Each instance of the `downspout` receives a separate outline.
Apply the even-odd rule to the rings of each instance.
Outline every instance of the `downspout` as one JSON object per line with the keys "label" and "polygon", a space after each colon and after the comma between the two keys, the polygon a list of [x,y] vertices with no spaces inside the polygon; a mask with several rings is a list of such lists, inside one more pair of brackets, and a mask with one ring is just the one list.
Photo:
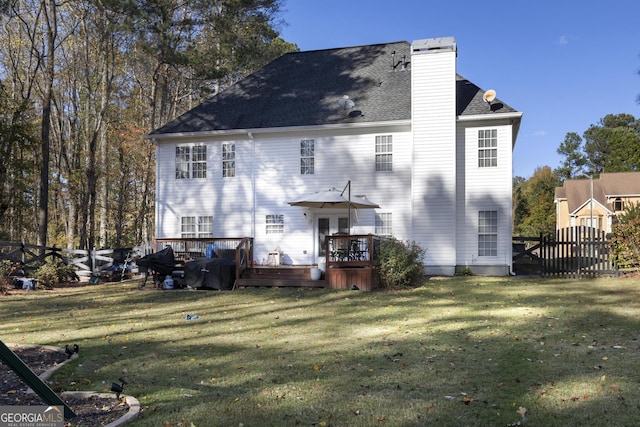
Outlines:
{"label": "downspout", "polygon": [[[255,143],[255,139],[252,132],[248,132],[247,134],[252,144],[252,174],[251,178],[252,184],[252,211],[251,236],[253,238],[255,238],[256,224],[256,161],[256,157],[255,153],[256,149]],[[255,240],[254,243],[255,246]]]}

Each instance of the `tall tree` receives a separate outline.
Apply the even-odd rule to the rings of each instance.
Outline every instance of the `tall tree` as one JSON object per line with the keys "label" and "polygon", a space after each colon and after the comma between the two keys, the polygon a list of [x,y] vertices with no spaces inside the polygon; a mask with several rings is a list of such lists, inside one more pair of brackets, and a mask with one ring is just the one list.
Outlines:
{"label": "tall tree", "polygon": [[48,226],[49,190],[50,123],[52,98],[55,70],[55,54],[58,38],[58,4],[53,0],[18,0],[11,2],[3,3],[3,35],[7,40],[2,53],[3,67],[11,86],[11,97],[19,107],[17,111],[25,111],[40,106],[40,149],[37,154],[40,161],[40,177],[38,186],[39,194],[35,198],[32,206],[34,216],[37,220],[37,237],[40,244],[45,245],[47,241]]}
{"label": "tall tree", "polygon": [[583,134],[584,140],[575,132],[567,133],[564,141],[556,151],[566,158],[560,167],[555,170],[558,175],[564,179],[574,178],[591,174],[597,175],[603,172],[619,172],[640,170],[640,121],[629,114],[609,114],[603,118],[595,125],[591,125]]}
{"label": "tall tree", "polygon": [[588,167],[590,171],[597,174],[603,172],[619,172],[640,170],[640,122],[629,114],[622,114],[614,115],[610,114],[601,119],[597,125],[592,125],[584,132],[585,144],[584,148],[588,163]]}
{"label": "tall tree", "polygon": [[555,174],[561,179],[569,179],[583,175],[585,172],[585,168],[587,161],[585,154],[583,152],[582,138],[575,132],[566,133],[565,140],[561,144],[557,150],[558,154],[565,156],[565,159],[560,167],[554,170]]}
{"label": "tall tree", "polygon": [[553,232],[555,228],[555,205],[554,201],[555,193],[555,188],[562,183],[556,174],[547,166],[537,168],[531,178],[518,186],[521,200],[518,201],[521,214],[515,216],[521,221],[515,225],[514,230],[520,234],[530,236],[536,236],[540,234],[547,234]]}
{"label": "tall tree", "polygon": [[[4,159],[0,166],[0,213],[7,215],[0,226],[0,234],[62,245],[88,248],[116,243],[133,244],[153,238],[154,148],[150,141],[142,140],[142,136],[230,85],[274,58],[297,47],[279,38],[276,20],[280,11],[280,0],[68,0],[62,3],[51,0],[0,0],[0,64],[7,103],[0,102],[0,149]],[[41,131],[34,136],[31,129],[36,125]],[[36,139],[40,147],[33,149]]]}
{"label": "tall tree", "polygon": [[[50,140],[51,118],[51,111],[53,92],[53,87],[55,76],[55,57],[58,32],[58,6],[55,0],[41,0],[41,7],[44,15],[45,37],[42,50],[44,62],[44,72],[42,102],[42,108],[41,155],[42,161],[40,175],[40,191],[38,215],[39,233],[39,245],[46,246],[48,237],[49,203]],[[41,249],[42,255],[44,255],[44,249]]]}
{"label": "tall tree", "polygon": [[32,202],[37,196],[33,190],[37,188],[35,175],[38,169],[37,158],[34,154],[38,151],[37,130],[33,123],[34,116],[25,103],[12,97],[6,90],[5,86],[0,84],[0,159],[0,216],[3,220],[0,229],[0,239],[18,240],[22,238],[32,238],[28,231],[33,231],[33,222],[28,219],[33,216],[20,214],[29,211],[33,208]]}

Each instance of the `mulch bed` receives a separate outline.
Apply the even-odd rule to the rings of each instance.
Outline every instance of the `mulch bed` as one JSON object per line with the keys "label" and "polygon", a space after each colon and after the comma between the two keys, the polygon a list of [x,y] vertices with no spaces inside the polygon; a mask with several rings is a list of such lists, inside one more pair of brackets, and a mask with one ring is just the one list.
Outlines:
{"label": "mulch bed", "polygon": [[[129,409],[128,405],[113,398],[94,397],[87,398],[64,398],[65,402],[77,416],[67,421],[64,426],[91,427],[104,426],[118,419],[127,413]],[[27,388],[22,379],[0,360],[0,405],[45,405],[44,401],[35,393],[27,393]],[[38,347],[9,346],[19,358],[38,375],[68,359],[66,354],[55,350]]]}

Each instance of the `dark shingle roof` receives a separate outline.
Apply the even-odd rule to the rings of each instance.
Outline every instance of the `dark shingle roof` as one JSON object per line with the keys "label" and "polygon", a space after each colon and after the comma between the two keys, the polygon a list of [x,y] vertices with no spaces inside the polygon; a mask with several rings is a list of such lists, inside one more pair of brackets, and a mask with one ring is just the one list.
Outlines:
{"label": "dark shingle roof", "polygon": [[[253,74],[151,133],[151,136],[162,134],[269,128],[411,120],[411,66],[408,62],[406,70],[402,65],[403,57],[407,62],[411,59],[411,45],[405,41],[384,44],[370,45],[335,49],[288,53],[275,60]],[[496,100],[491,107],[482,100],[483,90],[462,77],[457,75],[457,114],[463,115],[514,112],[512,108]],[[338,100],[347,94],[356,104],[352,110],[342,110],[338,105]],[[396,68],[391,67],[395,58]]]}

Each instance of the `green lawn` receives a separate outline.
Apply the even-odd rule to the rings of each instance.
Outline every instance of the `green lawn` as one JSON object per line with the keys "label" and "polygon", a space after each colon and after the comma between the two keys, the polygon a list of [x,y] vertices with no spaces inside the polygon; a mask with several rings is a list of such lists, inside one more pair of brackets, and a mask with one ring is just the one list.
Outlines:
{"label": "green lawn", "polygon": [[[138,398],[145,410],[130,426],[427,426],[552,426],[640,426],[640,278],[577,280],[461,277],[431,279],[418,289],[392,292],[370,292],[305,289],[242,289],[230,292],[138,290],[134,282],[14,294],[0,297],[0,338],[5,342],[55,345],[80,344],[80,357],[53,376],[55,390],[106,390],[121,377],[129,382],[124,392]],[[186,320],[186,315],[198,315],[200,319]]]}

